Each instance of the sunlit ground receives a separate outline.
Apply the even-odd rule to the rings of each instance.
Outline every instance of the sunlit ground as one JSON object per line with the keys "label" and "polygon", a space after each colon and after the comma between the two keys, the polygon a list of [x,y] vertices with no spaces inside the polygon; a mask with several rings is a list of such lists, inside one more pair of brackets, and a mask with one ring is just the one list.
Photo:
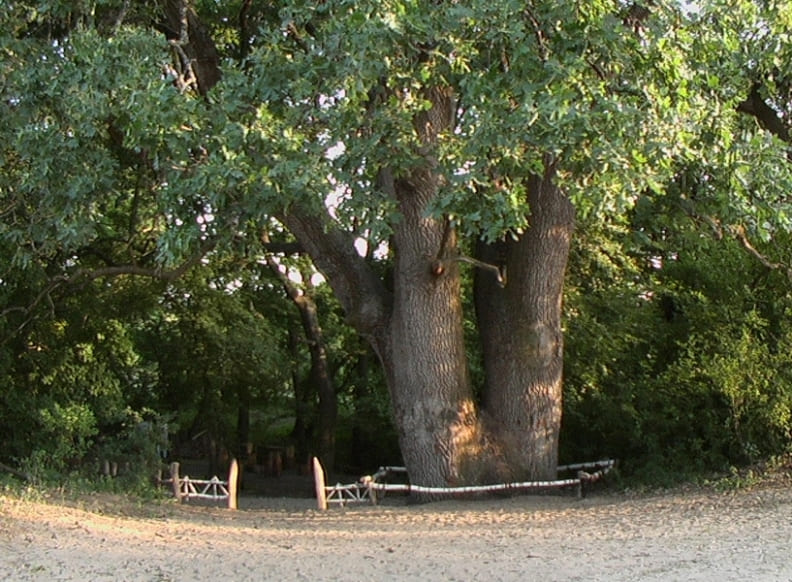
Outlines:
{"label": "sunlit ground", "polygon": [[579,501],[572,495],[527,496],[469,501],[446,501],[428,505],[406,505],[403,500],[392,499],[379,506],[334,507],[324,513],[316,510],[312,499],[240,498],[241,511],[158,502],[140,503],[120,496],[94,495],[68,501],[0,496],[0,577],[5,580],[183,580],[187,579],[292,580],[792,580],[792,491],[786,476],[745,490],[690,489],[652,495],[598,494]]}

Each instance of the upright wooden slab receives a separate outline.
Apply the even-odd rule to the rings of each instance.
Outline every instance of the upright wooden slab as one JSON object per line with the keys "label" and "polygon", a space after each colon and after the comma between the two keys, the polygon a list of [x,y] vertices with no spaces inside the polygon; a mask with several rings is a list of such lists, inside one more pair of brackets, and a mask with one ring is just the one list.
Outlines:
{"label": "upright wooden slab", "polygon": [[325,481],[324,470],[318,458],[314,457],[313,460],[313,469],[315,485],[315,489],[317,500],[317,506],[319,510],[327,510],[327,502],[325,490]]}
{"label": "upright wooden slab", "polygon": [[229,471],[228,484],[228,508],[232,510],[237,510],[237,498],[238,484],[239,468],[237,460],[234,458],[231,463]]}
{"label": "upright wooden slab", "polygon": [[180,501],[182,500],[179,471],[179,462],[173,462],[170,466],[170,471],[172,486],[175,498]]}

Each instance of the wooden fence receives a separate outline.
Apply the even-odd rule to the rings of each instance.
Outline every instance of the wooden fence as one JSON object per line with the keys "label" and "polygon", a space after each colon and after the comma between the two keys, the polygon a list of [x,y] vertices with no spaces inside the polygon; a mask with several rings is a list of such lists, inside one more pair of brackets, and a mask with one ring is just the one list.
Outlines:
{"label": "wooden fence", "polygon": [[323,467],[318,459],[314,457],[313,464],[317,505],[320,510],[326,510],[329,504],[345,505],[349,503],[359,503],[368,502],[376,504],[381,496],[389,492],[414,493],[441,496],[468,495],[475,493],[490,493],[495,492],[568,487],[576,486],[578,498],[583,496],[585,485],[598,481],[616,465],[615,461],[610,459],[596,462],[572,464],[558,467],[557,473],[576,471],[576,477],[546,481],[532,481],[476,486],[450,487],[429,487],[404,483],[392,484],[381,481],[395,473],[406,473],[405,467],[381,467],[374,475],[362,477],[358,482],[350,484],[338,484],[326,487]]}
{"label": "wooden fence", "polygon": [[216,475],[209,480],[193,479],[186,475],[182,477],[179,473],[179,463],[175,462],[169,465],[170,479],[158,479],[159,485],[170,484],[175,498],[181,501],[188,501],[192,499],[204,499],[214,501],[221,501],[226,500],[228,509],[237,509],[237,499],[239,468],[236,459],[232,459],[227,481],[222,481]]}

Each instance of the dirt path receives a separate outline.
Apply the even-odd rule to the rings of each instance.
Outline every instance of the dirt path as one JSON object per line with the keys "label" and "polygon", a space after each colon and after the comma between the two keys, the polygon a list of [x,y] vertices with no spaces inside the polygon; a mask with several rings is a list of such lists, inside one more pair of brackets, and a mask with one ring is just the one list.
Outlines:
{"label": "dirt path", "polygon": [[333,508],[324,514],[313,510],[313,500],[277,499],[242,499],[242,511],[158,503],[137,506],[123,499],[97,496],[81,500],[81,508],[52,503],[26,501],[0,495],[0,580],[115,580],[134,581],[197,580],[363,580],[492,581],[695,580],[792,581],[792,489],[777,484],[734,493],[695,492],[643,497],[597,496],[580,501],[572,497],[527,497],[409,506],[398,503],[376,507]]}

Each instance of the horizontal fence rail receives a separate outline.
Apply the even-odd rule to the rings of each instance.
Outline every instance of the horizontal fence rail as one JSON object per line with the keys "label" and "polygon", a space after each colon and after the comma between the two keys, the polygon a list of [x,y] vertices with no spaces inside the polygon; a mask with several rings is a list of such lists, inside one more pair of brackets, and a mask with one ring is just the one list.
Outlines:
{"label": "horizontal fence rail", "polygon": [[180,479],[180,485],[181,497],[184,499],[196,498],[214,500],[226,500],[229,495],[226,481],[221,481],[216,475],[208,480],[193,479],[186,475]]}
{"label": "horizontal fence rail", "polygon": [[583,496],[583,485],[598,481],[616,466],[616,461],[611,459],[559,466],[557,472],[561,473],[571,471],[577,472],[575,477],[544,481],[529,481],[477,486],[445,487],[433,487],[404,483],[386,483],[382,481],[394,474],[407,474],[406,468],[395,466],[380,467],[373,475],[362,477],[357,483],[328,486],[324,485],[324,471],[318,459],[314,458],[314,471],[318,508],[324,510],[330,504],[345,505],[349,503],[377,503],[378,499],[388,492],[411,493],[442,496],[467,495],[477,493],[484,493],[552,488],[559,488],[577,486],[579,498]]}
{"label": "horizontal fence rail", "polygon": [[237,459],[233,459],[230,466],[228,480],[224,481],[215,476],[210,479],[193,479],[188,476],[179,477],[179,463],[171,463],[170,468],[171,479],[157,479],[161,485],[170,484],[174,493],[174,497],[181,501],[188,501],[192,499],[202,499],[214,501],[226,500],[229,509],[237,509],[237,498],[238,466]]}

